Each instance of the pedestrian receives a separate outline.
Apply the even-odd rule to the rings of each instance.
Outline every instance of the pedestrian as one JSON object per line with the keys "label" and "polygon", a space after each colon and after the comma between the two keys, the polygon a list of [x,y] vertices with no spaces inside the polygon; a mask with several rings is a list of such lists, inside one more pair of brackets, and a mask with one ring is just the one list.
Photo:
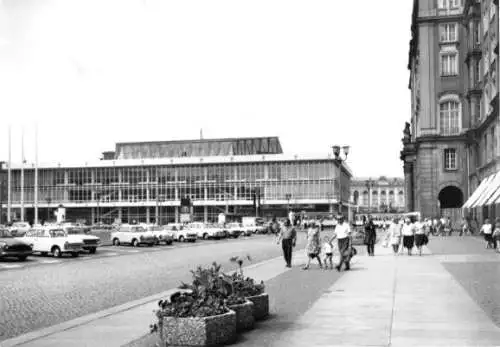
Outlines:
{"label": "pedestrian", "polygon": [[320,227],[314,224],[309,229],[307,233],[307,238],[306,251],[308,258],[307,263],[303,270],[307,270],[309,267],[312,259],[317,259],[320,268],[322,268],[322,263],[320,257],[321,246],[320,241]]}
{"label": "pedestrian", "polygon": [[492,232],[492,226],[489,219],[485,219],[485,221],[480,230],[480,232],[484,235],[484,239],[486,243],[486,249],[491,248],[492,248],[493,241]]}
{"label": "pedestrian", "polygon": [[297,233],[295,229],[291,224],[290,219],[286,219],[284,227],[281,230],[277,239],[278,245],[281,241],[283,252],[284,258],[286,263],[286,267],[291,268],[292,258],[292,250],[294,246],[295,248],[296,243]]}
{"label": "pedestrian", "polygon": [[373,219],[370,219],[366,225],[365,228],[365,235],[364,242],[367,247],[367,251],[369,256],[374,256],[374,248],[376,240],[376,227],[373,221]]}
{"label": "pedestrian", "polygon": [[324,268],[328,270],[328,264],[330,264],[330,269],[334,270],[333,269],[333,246],[328,236],[325,236],[323,240],[323,252],[325,256],[324,259]]}
{"label": "pedestrian", "polygon": [[350,261],[354,253],[352,248],[351,231],[349,224],[345,222],[344,217],[340,214],[337,218],[338,222],[335,228],[334,234],[330,241],[331,243],[335,239],[337,239],[340,260],[338,265],[336,267],[337,271],[341,271],[342,266],[344,263],[346,271],[350,270]]}
{"label": "pedestrian", "polygon": [[403,226],[402,230],[403,240],[403,247],[407,249],[409,257],[410,256],[412,255],[412,249],[414,246],[414,226],[409,218],[406,218],[405,223]]}
{"label": "pedestrian", "polygon": [[437,218],[435,216],[432,221],[432,225],[431,232],[433,235],[438,235],[438,228],[439,222]]}
{"label": "pedestrian", "polygon": [[402,226],[399,223],[398,219],[396,218],[395,217],[389,227],[388,234],[389,242],[392,247],[394,255],[397,255],[401,242],[401,235],[402,237],[401,230]]}
{"label": "pedestrian", "polygon": [[424,223],[423,223],[418,220],[414,223],[414,239],[415,245],[418,251],[420,256],[422,255],[422,248],[425,244],[425,227]]}
{"label": "pedestrian", "polygon": [[494,230],[492,235],[493,239],[494,246],[496,250],[496,251],[500,253],[500,218],[498,217],[497,216],[495,223],[495,225]]}

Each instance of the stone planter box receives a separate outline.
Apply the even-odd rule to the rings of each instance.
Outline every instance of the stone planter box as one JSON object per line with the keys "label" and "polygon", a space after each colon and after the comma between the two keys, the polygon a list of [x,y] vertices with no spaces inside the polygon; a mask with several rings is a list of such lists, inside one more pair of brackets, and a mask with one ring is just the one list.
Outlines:
{"label": "stone planter box", "polygon": [[264,293],[259,295],[248,297],[246,298],[250,301],[253,302],[254,306],[253,308],[253,312],[255,320],[262,320],[268,317],[269,313],[269,297],[267,293]]}
{"label": "stone planter box", "polygon": [[231,310],[229,312],[221,315],[206,317],[188,317],[184,318],[174,317],[162,317],[159,324],[160,336],[163,346],[167,345],[184,346],[215,346],[233,342],[236,337],[236,313]]}
{"label": "stone planter box", "polygon": [[254,318],[254,303],[248,300],[245,304],[232,305],[228,307],[236,313],[236,331],[244,331],[249,330],[253,328],[255,319]]}

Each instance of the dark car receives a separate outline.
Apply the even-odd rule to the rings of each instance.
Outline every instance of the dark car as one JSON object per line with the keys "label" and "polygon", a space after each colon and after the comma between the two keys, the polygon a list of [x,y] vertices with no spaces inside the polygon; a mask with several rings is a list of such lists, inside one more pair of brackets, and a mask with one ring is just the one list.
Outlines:
{"label": "dark car", "polygon": [[27,257],[32,254],[32,246],[26,243],[15,238],[11,232],[7,229],[0,229],[0,258],[6,257],[10,257],[17,258],[22,261],[26,260]]}

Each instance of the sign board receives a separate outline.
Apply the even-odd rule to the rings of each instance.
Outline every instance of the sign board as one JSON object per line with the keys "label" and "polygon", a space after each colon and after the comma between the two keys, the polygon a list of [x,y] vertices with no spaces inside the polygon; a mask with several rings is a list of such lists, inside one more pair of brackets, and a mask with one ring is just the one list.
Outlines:
{"label": "sign board", "polygon": [[183,223],[187,223],[191,222],[191,215],[188,213],[181,213],[180,216],[180,222]]}
{"label": "sign board", "polygon": [[58,207],[58,209],[54,212],[55,218],[56,216],[57,223],[61,223],[65,221],[65,215],[66,209],[63,207]]}
{"label": "sign board", "polygon": [[221,213],[218,216],[218,223],[221,224],[225,224],[226,222],[226,218],[225,214]]}

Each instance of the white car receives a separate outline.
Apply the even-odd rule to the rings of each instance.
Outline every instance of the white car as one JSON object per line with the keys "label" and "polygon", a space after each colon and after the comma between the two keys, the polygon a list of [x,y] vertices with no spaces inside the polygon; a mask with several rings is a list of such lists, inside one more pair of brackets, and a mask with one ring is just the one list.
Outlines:
{"label": "white car", "polygon": [[153,246],[158,241],[151,231],[146,231],[142,226],[134,225],[122,224],[117,231],[111,233],[111,239],[114,246],[118,246],[121,244],[129,244],[136,247],[143,245]]}
{"label": "white car", "polygon": [[10,228],[9,229],[15,236],[22,237],[25,233],[31,229],[31,227],[29,223],[25,222],[14,222]]}
{"label": "white car", "polygon": [[237,238],[241,235],[242,235],[243,231],[242,225],[239,223],[234,222],[232,223],[228,223],[224,228],[224,229],[227,233],[228,237],[232,237]]}
{"label": "white car", "polygon": [[171,245],[173,243],[174,235],[174,231],[170,230],[165,227],[152,225],[147,225],[146,230],[151,232],[156,238],[156,244],[158,244],[163,243],[167,245]]}
{"label": "white car", "polygon": [[87,234],[84,231],[81,227],[72,225],[71,224],[67,224],[62,226],[63,230],[69,235],[73,235],[80,238],[84,244],[83,249],[87,251],[92,254],[95,254],[100,243],[100,238],[96,236]]}
{"label": "white car", "polygon": [[200,223],[202,222],[196,222],[189,225],[189,229],[196,232],[198,238],[208,239],[213,238],[218,239],[226,237],[226,234],[223,229],[215,225]]}
{"label": "white car", "polygon": [[197,236],[196,231],[194,231],[180,223],[175,223],[171,224],[167,224],[166,229],[172,231],[173,233],[173,239],[176,241],[182,242],[187,241],[192,242],[196,242]]}
{"label": "white car", "polygon": [[50,253],[56,257],[60,257],[64,254],[70,254],[76,258],[83,249],[84,244],[78,236],[73,235],[69,235],[61,228],[42,228],[38,229],[33,229],[27,232],[24,236],[18,239],[32,245],[33,251],[45,255]]}
{"label": "white car", "polygon": [[242,227],[242,234],[244,234],[246,236],[250,236],[255,233],[257,233],[258,228],[257,226],[252,224],[253,225],[247,225],[243,224]]}

